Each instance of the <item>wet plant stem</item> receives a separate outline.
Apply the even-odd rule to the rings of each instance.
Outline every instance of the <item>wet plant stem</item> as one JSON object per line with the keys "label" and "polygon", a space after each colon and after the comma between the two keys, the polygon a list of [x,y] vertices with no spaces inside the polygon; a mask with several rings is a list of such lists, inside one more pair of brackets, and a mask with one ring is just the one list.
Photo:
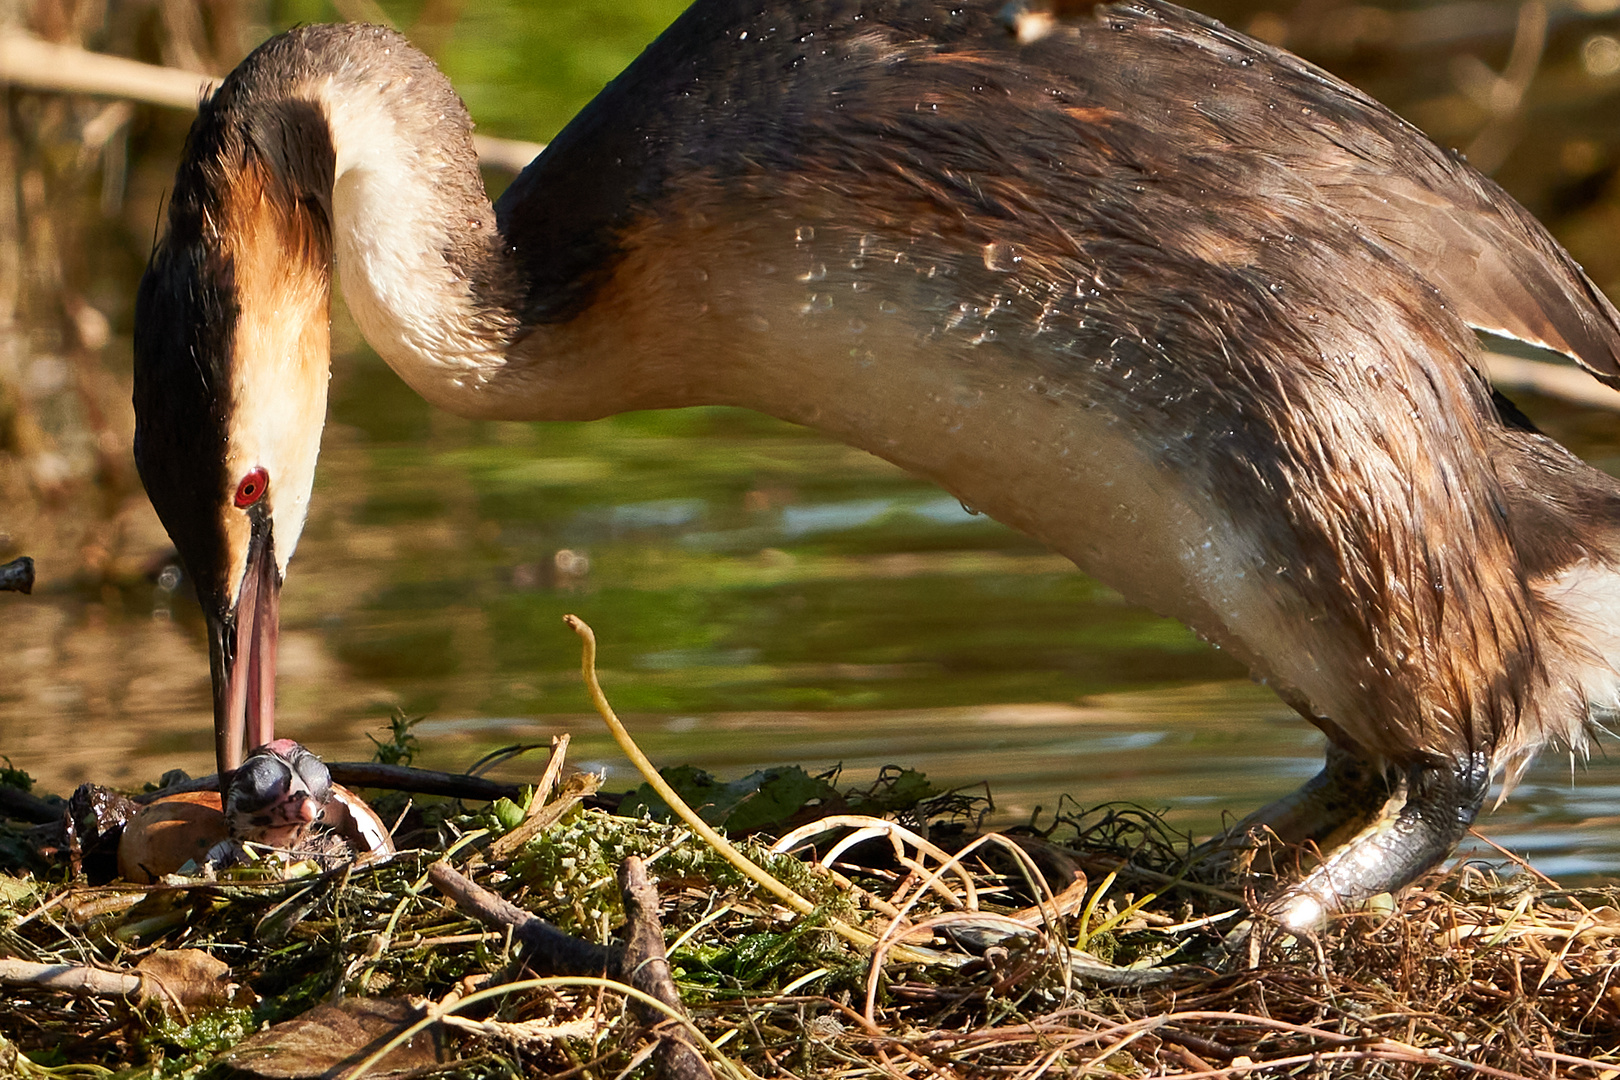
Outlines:
{"label": "wet plant stem", "polygon": [[[582,640],[582,676],[591,701],[621,749],[671,810],[740,872],[768,893],[801,914],[810,915],[817,913],[816,905],[793,890],[744,855],[686,804],[640,749],[617,716],[600,685],[595,671],[596,641],[593,630],[581,619],[571,614],[564,616],[564,621]],[[839,937],[866,950],[870,950],[879,942],[876,936],[829,915],[826,924]],[[942,958],[909,948],[894,948],[889,955],[904,962],[935,963]]]}

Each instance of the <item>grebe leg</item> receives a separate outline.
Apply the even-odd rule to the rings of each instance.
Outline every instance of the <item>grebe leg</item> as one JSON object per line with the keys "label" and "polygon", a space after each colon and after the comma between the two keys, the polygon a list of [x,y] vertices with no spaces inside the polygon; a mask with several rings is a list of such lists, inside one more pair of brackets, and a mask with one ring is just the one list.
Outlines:
{"label": "grebe leg", "polygon": [[1319,927],[1328,915],[1350,909],[1412,880],[1444,859],[1464,836],[1483,805],[1492,773],[1486,755],[1478,753],[1462,759],[1418,764],[1408,768],[1379,817],[1336,850],[1300,882],[1282,891],[1267,904],[1265,911],[1293,932],[1308,931]]}
{"label": "grebe leg", "polygon": [[1275,858],[1281,849],[1309,844],[1326,851],[1345,841],[1383,812],[1396,784],[1390,776],[1360,756],[1330,740],[1323,769],[1299,789],[1256,810],[1230,828],[1196,848],[1192,856],[1202,878],[1276,873]]}

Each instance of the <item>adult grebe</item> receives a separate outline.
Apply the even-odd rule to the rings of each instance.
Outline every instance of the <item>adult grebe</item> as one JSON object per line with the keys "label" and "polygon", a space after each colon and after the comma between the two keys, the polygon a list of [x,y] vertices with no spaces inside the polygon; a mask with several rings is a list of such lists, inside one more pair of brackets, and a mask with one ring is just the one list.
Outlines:
{"label": "adult grebe", "polygon": [[629,409],[729,403],[818,428],[935,481],[964,501],[1048,544],[1136,601],[1182,620],[1244,662],[1331,739],[1327,768],[1305,790],[1254,817],[1290,841],[1323,842],[1390,806],[1273,905],[1295,927],[1408,881],[1444,856],[1475,818],[1493,774],[1513,778],[1546,742],[1583,746],[1590,710],[1617,707],[1620,486],[1539,434],[1483,380],[1472,325],[1560,350],[1612,382],[1620,372],[1620,316],[1549,236],[1500,189],[1365,96],[1296,58],[1157,0],[1055,15],[997,0],[698,0],[490,206],[480,185],[465,110],[447,81],[397,34],[367,26],[305,27],[268,41],[201,108],[177,175],[167,226],[139,290],[136,338],[137,459],[149,493],[192,575],[209,625],[220,769],[271,738],[277,595],[304,520],[326,405],[329,266],[335,254],[353,315],[370,343],[420,395],[458,414],[501,419],[590,419]]}

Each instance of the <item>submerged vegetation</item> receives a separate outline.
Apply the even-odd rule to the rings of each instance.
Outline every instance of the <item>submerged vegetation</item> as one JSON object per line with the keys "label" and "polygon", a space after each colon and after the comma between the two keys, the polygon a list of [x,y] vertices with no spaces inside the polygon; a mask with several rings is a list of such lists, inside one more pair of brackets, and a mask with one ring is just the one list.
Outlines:
{"label": "submerged vegetation", "polygon": [[[401,853],[384,865],[328,870],[288,861],[140,888],[75,878],[62,866],[0,880],[0,980],[8,984],[0,1024],[6,1075],[455,1075],[936,1077],[1069,1075],[1610,1077],[1620,1070],[1620,890],[1563,890],[1523,867],[1506,874],[1470,865],[1408,891],[1396,905],[1342,919],[1317,938],[1280,937],[1236,895],[1188,877],[1189,842],[1146,811],[1117,807],[1061,815],[1044,828],[979,833],[983,799],[934,791],[920,775],[899,769],[858,792],[788,768],[719,789],[738,798],[709,814],[746,839],[721,839],[650,766],[647,782],[676,812],[663,821],[644,794],[614,802],[596,795],[596,777],[564,769],[565,738],[522,800],[407,806],[395,796],[377,800],[403,819]],[[415,737],[400,719],[378,750],[397,757]],[[670,771],[690,791],[715,790],[685,770]],[[625,959],[650,930],[656,956]]]}

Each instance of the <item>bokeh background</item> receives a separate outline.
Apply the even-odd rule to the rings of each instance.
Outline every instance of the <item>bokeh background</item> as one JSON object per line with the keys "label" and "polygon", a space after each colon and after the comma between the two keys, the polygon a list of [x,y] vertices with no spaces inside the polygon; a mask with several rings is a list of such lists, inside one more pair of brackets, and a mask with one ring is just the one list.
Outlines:
{"label": "bokeh background", "polygon": [[[1001,821],[1049,814],[1066,792],[1084,804],[1133,799],[1200,833],[1300,783],[1318,764],[1321,740],[1232,663],[1179,626],[1137,609],[1037,546],[872,457],[754,414],[721,409],[630,415],[590,424],[476,424],[433,411],[408,391],[360,340],[338,302],[331,411],[311,518],[284,595],[280,726],[331,758],[363,758],[392,711],[423,717],[421,764],[460,768],[498,746],[573,732],[576,762],[609,770],[609,787],[633,783],[588,713],[563,612],[576,611],[597,627],[607,690],[658,761],[698,763],[730,776],[782,761],[868,778],[889,761],[924,769],[939,784],[988,783]],[[39,561],[36,595],[0,594],[0,752],[56,793],[84,780],[136,784],[179,766],[203,774],[212,764],[206,653],[194,601],[132,468],[129,394],[131,303],[190,116],[178,110],[5,86],[0,138],[0,560],[27,553]],[[1467,0],[1370,6],[1343,0],[1204,4],[1206,13],[1318,62],[1381,98],[1444,145],[1460,148],[1546,222],[1612,297],[1620,293],[1620,0]],[[187,69],[222,74],[267,35],[302,21],[389,21],[440,61],[486,133],[545,141],[679,12],[681,0],[428,0],[424,3],[228,0],[5,0],[0,30]],[[1601,756],[1589,769],[1552,753],[1485,829],[1554,874],[1620,873],[1620,769]],[[1620,468],[1617,415],[1522,396],[1535,419],[1601,467]]]}

